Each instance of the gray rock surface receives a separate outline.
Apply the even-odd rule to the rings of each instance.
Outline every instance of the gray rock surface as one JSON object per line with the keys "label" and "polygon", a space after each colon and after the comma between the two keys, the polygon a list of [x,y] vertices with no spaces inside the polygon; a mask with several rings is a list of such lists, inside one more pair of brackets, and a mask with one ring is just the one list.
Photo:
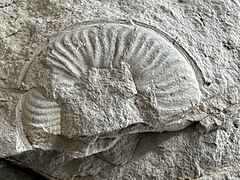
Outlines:
{"label": "gray rock surface", "polygon": [[[212,0],[208,1],[198,0],[144,0],[128,1],[124,0],[110,1],[103,0],[91,1],[84,0],[80,1],[70,0],[65,1],[43,0],[10,0],[0,2],[0,139],[0,156],[20,166],[31,168],[49,179],[195,179],[240,179],[239,155],[240,141],[240,106],[239,102],[240,48],[240,2],[236,0]],[[12,170],[1,169],[0,180],[12,173]]]}
{"label": "gray rock surface", "polygon": [[43,177],[31,170],[26,168],[19,167],[6,161],[2,159],[0,161],[0,174],[1,180],[35,180],[42,180],[47,179]]}

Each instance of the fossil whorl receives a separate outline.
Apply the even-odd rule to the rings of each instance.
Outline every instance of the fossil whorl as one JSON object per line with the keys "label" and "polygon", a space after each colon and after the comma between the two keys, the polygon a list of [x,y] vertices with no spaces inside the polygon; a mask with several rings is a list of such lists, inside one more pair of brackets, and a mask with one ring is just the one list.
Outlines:
{"label": "fossil whorl", "polygon": [[57,103],[53,101],[50,101],[45,97],[38,91],[34,89],[33,89],[26,93],[25,95],[22,102],[22,114],[23,124],[25,132],[29,139],[31,143],[32,141],[33,143],[34,139],[38,139],[41,137],[41,133],[43,132],[53,134],[60,134],[60,118],[61,120],[60,111],[61,109]]}
{"label": "fossil whorl", "polygon": [[[188,61],[178,49],[170,42],[156,31],[135,24],[111,23],[96,23],[77,26],[62,32],[50,40],[48,45],[44,50],[44,58],[41,57],[41,61],[47,69],[51,71],[51,87],[60,86],[63,88],[70,86],[87,74],[92,69],[119,69],[127,67],[132,76],[132,80],[138,94],[147,98],[150,105],[157,113],[159,124],[163,124],[165,120],[177,115],[187,110],[199,101],[201,95],[197,78],[194,69]],[[36,123],[47,122],[52,118],[55,120],[49,124],[59,126],[61,119],[59,112],[61,108],[56,109],[57,103],[52,100],[44,99],[46,105],[41,104],[43,101],[42,96],[35,90],[26,95],[24,102],[27,104],[24,113],[28,115],[24,116],[25,125],[32,130],[32,120]],[[35,71],[28,70],[23,81],[26,85],[30,79],[26,77]],[[139,121],[133,121],[133,123],[122,124],[119,128],[124,128]],[[52,112],[51,108],[58,113],[56,116],[49,116],[48,112]],[[143,119],[143,122],[154,125],[150,119]],[[28,69],[34,69],[34,62]],[[52,125],[52,129],[59,129],[59,127],[55,128]],[[55,118],[59,118],[57,124]],[[44,115],[40,113],[47,111]],[[33,98],[36,104],[32,103]],[[55,97],[60,96],[55,94]],[[128,86],[133,88],[132,85]]]}

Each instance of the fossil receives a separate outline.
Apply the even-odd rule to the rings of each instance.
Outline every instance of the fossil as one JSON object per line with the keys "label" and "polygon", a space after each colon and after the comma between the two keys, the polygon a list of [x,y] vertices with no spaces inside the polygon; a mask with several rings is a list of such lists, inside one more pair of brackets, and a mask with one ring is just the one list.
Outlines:
{"label": "fossil", "polygon": [[166,38],[159,31],[137,23],[123,21],[118,23],[113,22],[85,23],[73,26],[51,38],[48,43],[35,57],[22,74],[21,84],[30,89],[24,96],[22,100],[22,118],[25,131],[31,142],[38,138],[38,134],[45,133],[56,135],[63,135],[69,138],[74,138],[92,136],[103,136],[112,132],[115,133],[136,124],[146,124],[152,129],[165,123],[171,118],[174,117],[187,110],[199,102],[201,95],[199,84],[194,68],[185,56]]}
{"label": "fossil", "polygon": [[26,133],[31,140],[32,142],[32,138],[36,138],[41,137],[41,134],[38,134],[39,129],[44,131],[48,133],[56,134],[60,134],[60,118],[61,120],[60,111],[61,109],[57,103],[53,101],[50,101],[46,98],[38,91],[34,89],[33,89],[29,91],[31,92],[26,93],[25,97],[23,98],[22,105],[22,112],[23,126],[26,127],[25,130]]}

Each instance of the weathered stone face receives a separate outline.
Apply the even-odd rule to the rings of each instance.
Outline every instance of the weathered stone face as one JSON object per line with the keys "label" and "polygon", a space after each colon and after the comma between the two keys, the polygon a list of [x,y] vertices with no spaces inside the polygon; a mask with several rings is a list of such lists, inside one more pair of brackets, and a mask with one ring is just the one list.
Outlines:
{"label": "weathered stone face", "polygon": [[239,29],[238,18],[240,3],[233,1],[161,1],[153,0],[121,1],[74,1],[70,0],[62,2],[47,0],[37,1],[24,0],[18,1],[0,2],[0,30],[0,102],[0,156],[20,165],[28,167],[50,179],[182,179],[186,178],[199,179],[220,179],[225,176],[231,178],[239,178],[239,100]]}
{"label": "weathered stone face", "polygon": [[[135,85],[133,81],[131,73],[123,63],[123,69],[120,69],[119,73],[117,69],[97,69],[93,68],[76,83],[71,90],[70,95],[65,95],[66,91],[62,92],[65,94],[60,95],[62,107],[63,114],[61,120],[63,134],[68,137],[91,136],[107,133],[125,128],[130,125],[142,122],[142,119],[134,102],[134,97],[137,93]],[[58,87],[60,91],[62,91],[62,87]]]}

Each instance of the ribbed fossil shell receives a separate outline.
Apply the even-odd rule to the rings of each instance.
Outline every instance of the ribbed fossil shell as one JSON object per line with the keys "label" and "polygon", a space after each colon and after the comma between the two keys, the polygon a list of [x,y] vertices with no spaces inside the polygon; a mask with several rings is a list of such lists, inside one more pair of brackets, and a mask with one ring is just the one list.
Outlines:
{"label": "ribbed fossil shell", "polygon": [[[175,46],[154,30],[142,27],[135,24],[99,23],[94,24],[82,25],[60,33],[49,41],[46,51],[46,58],[40,60],[51,69],[53,78],[52,83],[53,85],[60,81],[67,84],[71,81],[75,81],[92,68],[106,69],[109,68],[119,68],[122,62],[129,64],[130,68],[138,93],[144,95],[149,96],[151,103],[158,113],[161,123],[166,119],[176,115],[181,112],[186,110],[199,101],[201,95],[198,82],[193,67]],[[42,125],[48,130],[53,131],[58,128],[61,117],[59,107],[56,102],[52,102],[45,98],[36,90],[32,90],[25,96],[23,110],[25,125],[29,131],[33,132]],[[29,72],[24,76],[29,76]],[[54,116],[49,116],[49,114],[54,114]]]}
{"label": "ribbed fossil shell", "polygon": [[23,124],[25,132],[30,140],[32,142],[34,138],[39,138],[41,137],[41,133],[44,132],[47,134],[60,134],[61,130],[60,123],[61,118],[60,113],[61,109],[57,103],[53,101],[50,101],[39,92],[37,90],[33,89],[32,89],[25,95],[23,100],[22,103],[22,114]]}
{"label": "ribbed fossil shell", "polygon": [[199,100],[200,95],[199,86],[193,69],[184,56],[169,42],[161,36],[152,30],[147,29],[137,26],[112,24],[95,25],[91,25],[78,29],[69,32],[65,32],[59,36],[53,39],[50,45],[50,49],[46,59],[48,63],[59,78],[69,77],[78,78],[89,69],[93,67],[98,68],[107,68],[111,65],[114,67],[119,67],[122,61],[130,65],[133,76],[138,92],[143,93],[151,89],[156,96],[157,108],[161,111],[174,111],[183,110],[189,107],[190,101],[195,102]]}

